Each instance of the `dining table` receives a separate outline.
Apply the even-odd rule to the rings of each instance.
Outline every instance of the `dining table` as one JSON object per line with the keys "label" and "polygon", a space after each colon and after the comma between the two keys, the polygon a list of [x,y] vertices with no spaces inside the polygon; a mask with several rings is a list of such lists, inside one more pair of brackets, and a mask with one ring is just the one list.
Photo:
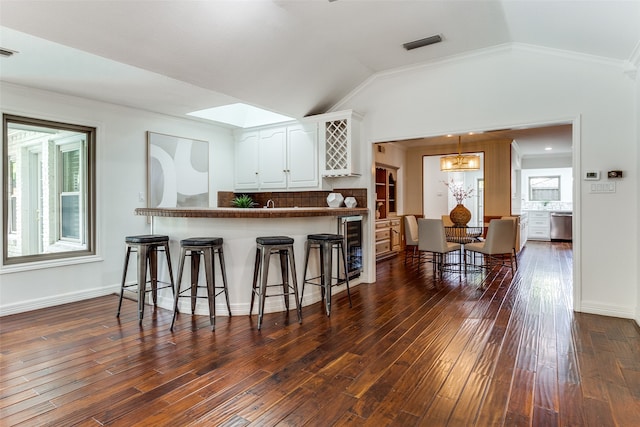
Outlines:
{"label": "dining table", "polygon": [[484,230],[484,226],[445,226],[445,235],[448,242],[458,243],[463,245],[469,243],[481,241]]}
{"label": "dining table", "polygon": [[465,245],[470,243],[482,241],[482,237],[484,232],[484,226],[457,226],[445,226],[445,231],[446,241],[461,244],[460,257],[460,262],[458,270],[460,273],[462,270],[462,264],[464,264],[464,272],[466,276],[468,268],[466,260]]}

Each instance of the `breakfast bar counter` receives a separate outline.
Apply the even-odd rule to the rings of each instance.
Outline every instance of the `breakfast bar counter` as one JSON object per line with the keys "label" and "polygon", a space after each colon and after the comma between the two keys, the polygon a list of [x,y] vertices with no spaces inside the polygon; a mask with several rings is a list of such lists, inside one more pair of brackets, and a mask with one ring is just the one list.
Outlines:
{"label": "breakfast bar counter", "polygon": [[137,208],[135,211],[136,215],[142,215],[156,217],[208,218],[282,218],[305,217],[363,215],[368,213],[368,208],[339,208],[317,207],[289,207],[287,208],[177,208]]}
{"label": "breakfast bar counter", "polygon": [[[292,207],[282,208],[136,208],[135,215],[151,217],[151,233],[168,235],[170,251],[175,274],[178,265],[181,239],[197,237],[222,237],[232,315],[248,315],[252,291],[253,271],[256,253],[256,237],[267,236],[288,236],[294,239],[294,253],[298,285],[301,289],[304,273],[304,265],[305,243],[309,234],[326,233],[336,233],[338,229],[338,218],[344,216],[361,215],[366,223],[369,217],[367,208]],[[265,312],[275,312],[285,310],[283,298],[270,298],[266,300]],[[304,295],[303,307],[321,300],[320,290],[315,287],[311,287]],[[158,295],[158,303],[162,308],[172,309],[173,299],[169,289]],[[216,301],[216,312],[219,317],[228,314],[223,297]],[[309,262],[310,275],[318,276],[319,264],[315,258]],[[196,309],[196,314],[208,315],[208,307],[206,303],[200,304],[200,300]],[[353,287],[368,280],[364,274],[349,283]],[[269,281],[279,282],[279,274],[270,275]],[[337,302],[334,310],[349,309],[348,303],[343,307]],[[342,285],[334,289],[334,294],[345,290],[346,286]],[[273,271],[279,271],[279,265],[275,260],[279,257],[274,257]],[[220,270],[216,267],[216,282],[221,281]],[[371,245],[365,236],[363,252]],[[181,312],[190,313],[190,309],[181,306]],[[306,310],[302,308],[303,322]],[[182,280],[189,281],[188,274]],[[252,312],[257,313],[257,305]]]}

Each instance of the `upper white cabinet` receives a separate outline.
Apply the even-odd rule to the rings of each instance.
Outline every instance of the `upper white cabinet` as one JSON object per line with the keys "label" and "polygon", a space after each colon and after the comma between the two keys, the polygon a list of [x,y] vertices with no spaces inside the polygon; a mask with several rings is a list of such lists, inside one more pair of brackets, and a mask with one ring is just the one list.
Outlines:
{"label": "upper white cabinet", "polygon": [[259,160],[259,189],[286,188],[287,182],[287,130],[285,126],[281,128],[273,128],[261,130],[258,144]]}
{"label": "upper white cabinet", "polygon": [[240,190],[247,189],[257,189],[259,186],[259,162],[258,144],[260,136],[258,131],[250,131],[239,134],[236,139],[235,150],[235,188]]}
{"label": "upper white cabinet", "polygon": [[314,122],[307,124],[294,124],[287,126],[276,126],[250,130],[242,132],[237,138],[236,147],[235,190],[258,190],[300,188],[315,188],[319,185],[318,170],[318,149],[317,126]]}
{"label": "upper white cabinet", "polygon": [[318,121],[320,145],[323,158],[321,174],[324,177],[330,177],[358,175],[358,171],[356,161],[358,156],[354,155],[354,151],[358,146],[360,126],[360,117],[350,110],[341,112],[331,113],[315,116]]}
{"label": "upper white cabinet", "polygon": [[287,184],[288,188],[298,188],[317,187],[319,184],[318,169],[318,149],[317,126],[314,122],[313,124],[303,124],[287,127]]}

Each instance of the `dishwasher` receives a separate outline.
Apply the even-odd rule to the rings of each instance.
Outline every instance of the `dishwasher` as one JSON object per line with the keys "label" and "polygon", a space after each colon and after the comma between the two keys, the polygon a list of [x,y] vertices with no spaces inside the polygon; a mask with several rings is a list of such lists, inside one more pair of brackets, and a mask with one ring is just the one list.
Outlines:
{"label": "dishwasher", "polygon": [[552,241],[572,241],[572,212],[551,212],[550,217],[550,237]]}

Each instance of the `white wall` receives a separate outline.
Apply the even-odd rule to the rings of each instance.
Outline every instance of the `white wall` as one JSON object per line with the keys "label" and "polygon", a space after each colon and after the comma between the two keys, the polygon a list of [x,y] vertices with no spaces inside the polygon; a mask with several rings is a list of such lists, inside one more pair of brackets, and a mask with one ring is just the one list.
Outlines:
{"label": "white wall", "polygon": [[[624,170],[627,176],[618,182],[616,194],[590,194],[583,181],[577,182],[579,206],[574,207],[578,227],[574,241],[576,298],[574,307],[580,311],[624,317],[638,317],[638,241],[627,236],[638,236],[638,136],[637,83],[623,72],[622,64],[568,54],[564,56],[528,47],[518,46],[488,51],[484,54],[454,59],[437,64],[379,76],[341,103],[336,109],[352,108],[364,115],[364,134],[370,142],[389,141],[470,131],[497,129],[521,125],[572,123],[577,125],[574,134],[574,162],[580,168],[573,173],[579,177],[584,170]],[[617,212],[623,213],[628,220],[612,220]],[[602,247],[613,248],[603,252]]]}
{"label": "white wall", "polygon": [[[635,76],[635,103],[636,117],[640,116],[640,74]],[[635,320],[638,325],[640,325],[640,271],[636,276],[637,300],[637,308]],[[635,266],[640,266],[640,227],[638,227],[635,240],[637,243],[636,249],[637,255]],[[636,124],[636,146],[640,147],[640,119],[637,119]],[[640,42],[636,47],[636,68],[640,68]],[[636,154],[636,172],[640,166],[640,149],[638,147]],[[636,189],[640,189],[640,174],[636,173]],[[636,200],[636,209],[640,210],[640,200]]]}
{"label": "white wall", "polygon": [[2,84],[0,88],[0,109],[4,112],[97,127],[97,233],[98,255],[87,262],[40,269],[13,267],[0,269],[0,313],[5,314],[48,306],[109,293],[118,289],[122,271],[125,235],[146,233],[150,230],[145,218],[133,215],[135,207],[145,207],[145,201],[139,201],[139,193],[146,194],[146,130],[209,141],[210,145],[210,183],[211,205],[215,207],[218,190],[233,190],[233,141],[231,132],[223,128],[187,119],[181,119],[68,96],[10,85]]}
{"label": "white wall", "polygon": [[559,168],[568,167],[572,167],[572,157],[570,153],[566,155],[556,155],[527,157],[522,159],[522,169],[548,168],[551,167]]}

